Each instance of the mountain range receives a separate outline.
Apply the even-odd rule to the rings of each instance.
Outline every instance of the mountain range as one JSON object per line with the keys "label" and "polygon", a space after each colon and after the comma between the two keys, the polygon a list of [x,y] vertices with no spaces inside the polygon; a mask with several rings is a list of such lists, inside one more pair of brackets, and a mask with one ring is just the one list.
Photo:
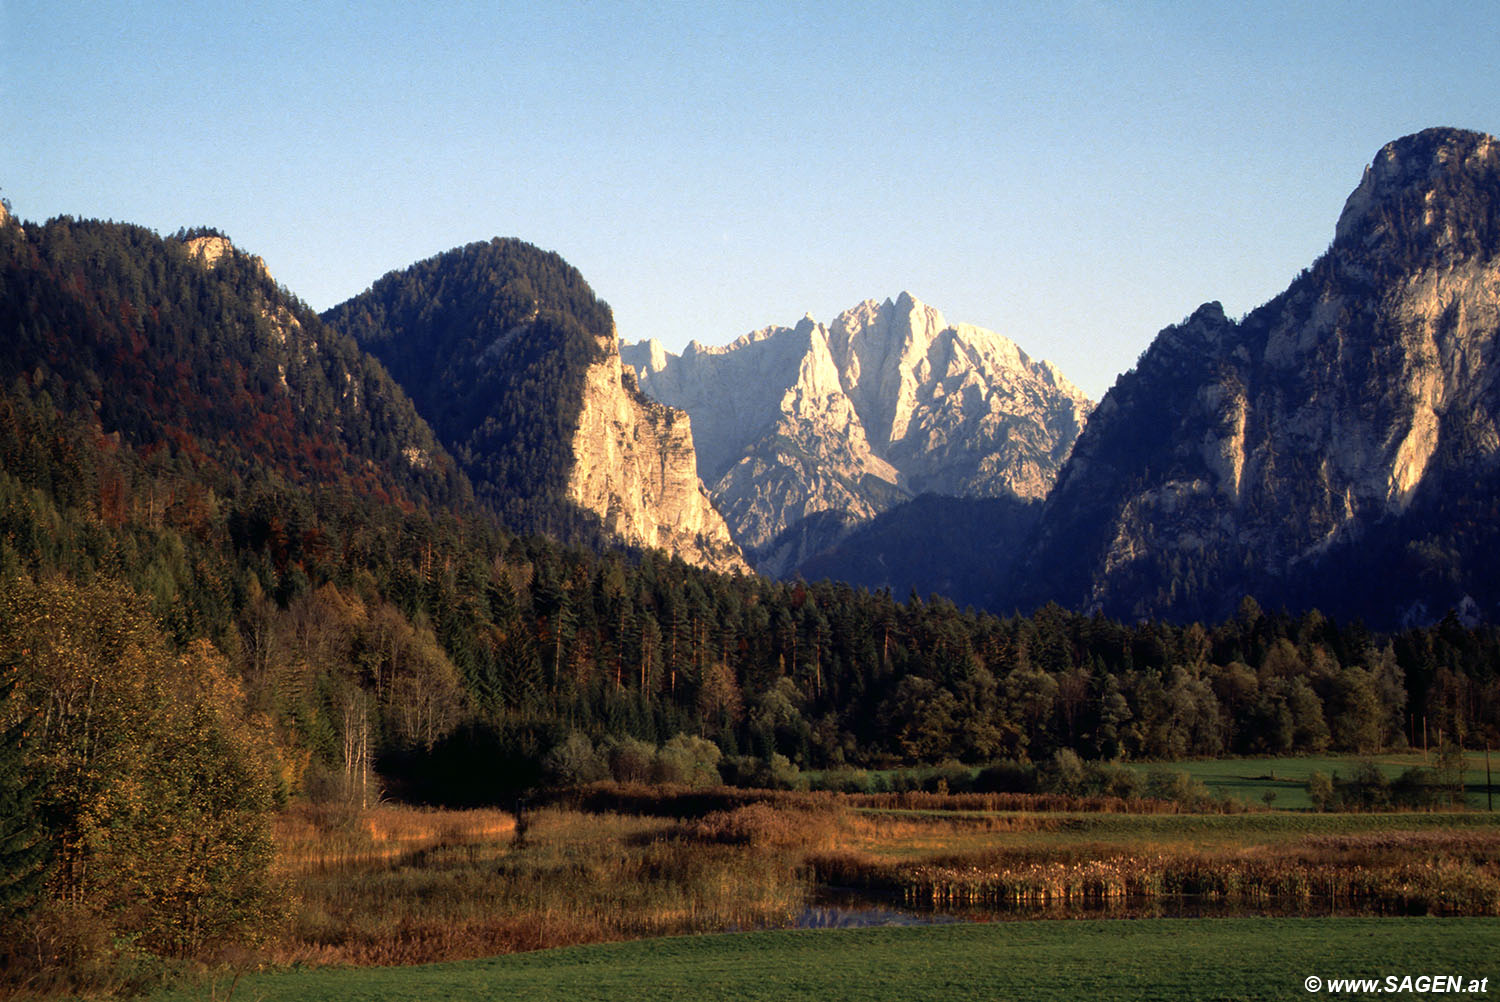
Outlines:
{"label": "mountain range", "polygon": [[67,414],[67,435],[98,469],[82,477],[111,519],[145,504],[148,520],[233,497],[260,513],[228,527],[265,550],[278,575],[318,556],[317,534],[297,536],[267,497],[300,497],[292,509],[358,497],[404,510],[488,512],[510,528],[596,548],[658,549],[710,570],[837,578],[870,588],[932,590],[989,609],[1034,609],[1047,602],[1124,618],[1223,619],[1249,594],[1269,607],[1313,608],[1388,625],[1436,619],[1452,608],[1471,620],[1500,614],[1500,396],[1494,359],[1500,324],[1500,147],[1491,136],[1434,128],[1386,145],[1347,200],[1328,250],[1269,302],[1237,320],[1211,302],[1162,332],[1094,408],[1065,377],[1000,335],[948,321],[910,295],[862,303],[832,320],[760,329],[718,349],[693,343],[678,357],[651,340],[620,346],[610,309],[563,258],[514,239],[470,244],[395,272],[319,317],[218,231],[196,229],[165,239],[136,226],[60,219],[38,226],[0,217],[6,257],[0,314],[9,342],[0,359],[15,455],[35,455],[43,436],[15,415]]}
{"label": "mountain range", "polygon": [[904,292],[894,300],[866,301],[840,314],[829,326],[807,316],[794,327],[767,327],[717,349],[692,342],[679,357],[654,340],[623,346],[621,356],[638,370],[645,393],[690,414],[698,447],[699,472],[737,540],[762,572],[784,575],[864,522],[920,494],[1041,500],[1084,425],[1091,403],[1052,364],[1031,359],[1009,338],[968,324],[948,324],[939,311]]}
{"label": "mountain range", "polygon": [[[1004,337],[945,322],[910,296],[859,305],[826,328],[809,318],[793,328],[766,328],[719,349],[693,344],[678,358],[651,341],[623,349],[647,392],[690,412],[700,436],[700,473],[757,568],[772,574],[830,575],[869,587],[933,589],[993,609],[1032,609],[1047,601],[1127,618],[1223,619],[1247,595],[1294,609],[1317,607],[1381,624],[1427,621],[1452,607],[1471,620],[1500,614],[1497,455],[1495,341],[1500,322],[1497,144],[1490,136],[1432,128],[1383,147],[1346,203],[1328,251],[1267,304],[1236,320],[1211,302],[1160,334],[1095,409],[1050,365],[1031,362]],[[942,499],[991,499],[960,506]],[[933,494],[908,510],[913,494]]]}

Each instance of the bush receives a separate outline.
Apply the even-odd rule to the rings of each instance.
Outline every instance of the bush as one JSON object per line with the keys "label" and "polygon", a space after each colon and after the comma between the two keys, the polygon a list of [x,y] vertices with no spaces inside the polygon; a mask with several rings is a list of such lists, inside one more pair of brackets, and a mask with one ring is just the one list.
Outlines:
{"label": "bush", "polygon": [[595,748],[592,742],[585,734],[575,731],[561,744],[555,747],[543,758],[543,773],[549,783],[559,786],[575,787],[609,778],[609,769],[604,758]]}
{"label": "bush", "polygon": [[1051,789],[1059,793],[1074,794],[1083,792],[1086,776],[1085,763],[1076,752],[1068,748],[1061,748],[1055,752],[1047,768],[1047,782]]}
{"label": "bush", "polygon": [[1420,767],[1406,769],[1391,785],[1390,793],[1392,801],[1398,806],[1411,809],[1433,809],[1448,804],[1450,796],[1434,770]]}
{"label": "bush", "polygon": [[763,759],[750,756],[741,756],[724,762],[724,780],[732,785],[744,788],[793,790],[806,789],[808,785],[795,764],[779,753],[772,753],[769,758]]}
{"label": "bush", "polygon": [[1321,771],[1315,771],[1310,774],[1307,784],[1307,794],[1319,811],[1326,811],[1336,804],[1336,792],[1334,779]]}
{"label": "bush", "polygon": [[1083,786],[1084,791],[1092,795],[1117,797],[1123,799],[1136,799],[1144,796],[1144,780],[1138,772],[1118,762],[1092,762],[1087,764]]}
{"label": "bush", "polygon": [[1203,810],[1213,805],[1214,799],[1205,784],[1183,771],[1153,770],[1147,775],[1146,788],[1148,796],[1175,802],[1191,810]]}
{"label": "bush", "polygon": [[719,785],[722,781],[719,769],[721,752],[713,742],[701,737],[678,734],[669,740],[657,753],[652,765],[653,778],[656,782],[683,785],[699,788]]}
{"label": "bush", "polygon": [[819,781],[812,786],[816,789],[840,793],[859,794],[878,792],[877,777],[868,770],[845,768],[825,772]]}
{"label": "bush", "polygon": [[618,782],[633,783],[651,782],[656,753],[654,745],[633,738],[612,736],[606,739],[603,750],[611,777]]}
{"label": "bush", "polygon": [[1012,760],[1001,760],[992,763],[981,769],[974,781],[974,792],[989,793],[1033,793],[1039,790],[1040,786],[1036,767],[1029,763],[1022,763]]}
{"label": "bush", "polygon": [[1391,803],[1391,794],[1390,783],[1382,770],[1373,761],[1365,760],[1358,764],[1351,780],[1339,785],[1340,799],[1346,804],[1360,810],[1379,810],[1389,807]]}

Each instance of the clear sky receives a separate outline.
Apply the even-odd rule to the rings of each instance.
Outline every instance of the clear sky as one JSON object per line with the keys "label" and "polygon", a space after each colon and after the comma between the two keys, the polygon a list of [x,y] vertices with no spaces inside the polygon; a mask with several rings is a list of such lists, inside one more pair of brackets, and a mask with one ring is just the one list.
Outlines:
{"label": "clear sky", "polygon": [[671,2],[382,3],[0,0],[0,190],[24,220],[63,214],[138,222],[164,232],[212,224],[265,260],[275,277],[319,310],[360,292],[383,273],[469,241],[513,235],[564,255],[614,309],[622,338],[724,343],[751,329],[813,315],[825,321],[860,301],[909,291],[947,316],[1007,333],[1034,357],[1050,358],[1096,399],[1163,328],[1212,298],[1238,316],[1271,297],[1327,246],[1344,199],[1383,143],[1434,124],[1500,132],[1500,2],[865,3]]}

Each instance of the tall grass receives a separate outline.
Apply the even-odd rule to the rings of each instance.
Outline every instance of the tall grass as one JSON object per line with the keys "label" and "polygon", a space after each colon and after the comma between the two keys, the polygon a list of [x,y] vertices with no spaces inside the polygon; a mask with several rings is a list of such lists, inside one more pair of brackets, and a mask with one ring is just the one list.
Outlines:
{"label": "tall grass", "polygon": [[413,838],[398,855],[376,855],[359,839],[345,851],[327,848],[323,856],[287,867],[296,898],[293,918],[271,952],[273,960],[284,963],[402,964],[477,957],[561,945],[685,933],[787,925],[807,899],[810,872],[803,863],[808,849],[831,846],[832,823],[806,812],[800,817],[760,805],[749,805],[691,821],[547,808],[537,811],[522,848],[505,839],[463,836],[489,823],[450,811],[453,828],[438,816],[433,830],[446,834],[427,842]]}
{"label": "tall grass", "polygon": [[279,814],[274,825],[278,869],[287,874],[311,868],[373,864],[396,859],[435,844],[469,843],[508,838],[515,829],[514,817],[510,813],[492,809],[455,811],[387,804],[363,811],[348,808],[300,803]]}
{"label": "tall grass", "polygon": [[387,965],[463,959],[549,947],[673,934],[785,926],[803,910],[818,884],[873,890],[924,907],[1107,906],[1189,894],[1256,907],[1329,899],[1363,910],[1479,915],[1500,915],[1500,826],[1493,815],[1326,815],[1263,811],[1241,815],[1161,813],[1137,800],[1088,812],[1043,812],[1036,797],[1015,810],[1011,795],[855,795],[605,785],[535,811],[525,845],[516,845],[511,815],[496,811],[437,811],[382,806],[364,815],[296,808],[277,823],[279,876],[291,892],[290,919],[262,959],[283,963]]}
{"label": "tall grass", "polygon": [[897,893],[909,904],[927,907],[1019,906],[1081,904],[1190,895],[1250,905],[1305,902],[1314,899],[1371,910],[1407,914],[1500,915],[1500,833],[1486,832],[1418,832],[1312,837],[1297,843],[1247,847],[1238,850],[1100,851],[1095,847],[1002,849],[909,861],[853,852],[823,853],[811,859],[820,882]]}

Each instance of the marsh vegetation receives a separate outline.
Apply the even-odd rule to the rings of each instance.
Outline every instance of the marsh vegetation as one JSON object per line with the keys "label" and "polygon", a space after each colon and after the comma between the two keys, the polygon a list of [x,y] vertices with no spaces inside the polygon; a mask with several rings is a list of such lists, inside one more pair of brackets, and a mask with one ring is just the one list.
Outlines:
{"label": "marsh vegetation", "polygon": [[291,901],[290,918],[259,959],[275,964],[393,965],[464,959],[550,947],[681,934],[779,928],[805,923],[809,905],[828,905],[827,888],[841,888],[840,907],[868,903],[908,910],[996,918],[1010,917],[1160,914],[1175,901],[1222,914],[1349,914],[1500,916],[1500,819],[1489,813],[1183,812],[1162,801],[1068,802],[1049,796],[903,794],[865,795],[606,784],[595,784],[535,810],[522,843],[503,812],[418,810],[385,806],[344,816],[293,811],[278,825],[279,873]]}

